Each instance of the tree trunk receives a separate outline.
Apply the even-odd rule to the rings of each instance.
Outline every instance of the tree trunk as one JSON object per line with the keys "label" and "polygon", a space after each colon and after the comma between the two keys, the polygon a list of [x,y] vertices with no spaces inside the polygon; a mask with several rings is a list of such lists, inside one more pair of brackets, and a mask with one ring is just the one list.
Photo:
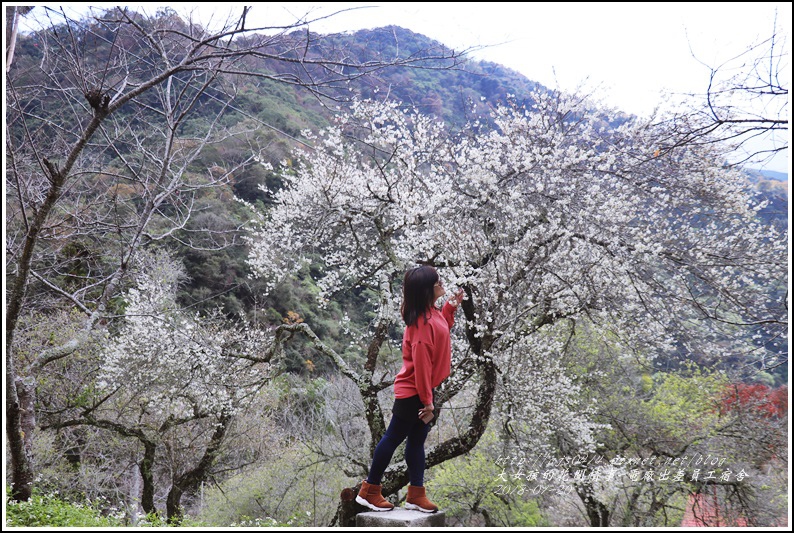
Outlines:
{"label": "tree trunk", "polygon": [[583,490],[577,490],[578,495],[584,504],[585,508],[591,527],[609,527],[610,513],[606,505],[594,498],[589,489]]}
{"label": "tree trunk", "polygon": [[197,491],[202,481],[206,480],[210,468],[218,456],[222,442],[231,424],[232,416],[223,416],[219,422],[202,457],[196,467],[178,477],[173,484],[167,497],[166,508],[168,523],[177,524],[182,521],[183,513],[181,505],[181,498],[185,492],[191,493]]}
{"label": "tree trunk", "polygon": [[156,448],[153,442],[143,441],[144,447],[144,456],[139,467],[143,483],[141,499],[141,504],[142,508],[146,514],[156,514],[157,511],[154,502],[154,486],[153,467],[155,459]]}
{"label": "tree trunk", "polygon": [[13,62],[19,24],[19,17],[23,16],[33,9],[33,6],[6,6],[5,10],[6,22],[6,54],[7,58],[6,69],[8,73]]}
{"label": "tree trunk", "polygon": [[355,527],[355,522],[358,511],[357,507],[361,507],[355,502],[358,486],[351,488],[346,488],[341,491],[340,497],[340,501],[335,518],[330,525],[336,525],[344,528]]}
{"label": "tree trunk", "polygon": [[371,384],[376,366],[381,347],[388,334],[388,320],[381,320],[378,325],[367,350],[367,359],[364,367],[366,379],[370,384],[367,388],[360,388],[361,395],[365,406],[365,413],[370,433],[370,455],[372,456],[379,441],[382,437],[386,430],[384,418],[378,398],[378,394],[381,388]]}
{"label": "tree trunk", "polygon": [[20,425],[23,435],[23,443],[26,454],[29,458],[32,457],[33,436],[36,424],[35,407],[35,389],[33,385],[28,383],[19,378],[16,383],[16,389],[20,410]]}
{"label": "tree trunk", "polygon": [[31,225],[27,234],[13,282],[6,311],[6,363],[7,367],[6,386],[6,412],[7,422],[6,427],[9,449],[12,459],[12,498],[18,501],[27,501],[31,497],[33,476],[29,457],[25,449],[25,441],[32,438],[31,430],[26,434],[23,425],[24,414],[17,385],[20,381],[14,360],[13,343],[15,329],[22,308],[33,252],[45,221],[60,195],[61,187],[63,183],[62,175],[56,172],[51,172],[51,186],[45,199]]}
{"label": "tree trunk", "polygon": [[384,416],[378,398],[379,389],[375,386],[371,386],[361,390],[361,394],[365,407],[365,414],[370,432],[370,456],[373,456],[376,447],[386,430],[384,420]]}
{"label": "tree trunk", "polygon": [[31,467],[25,444],[26,436],[22,428],[24,415],[18,399],[15,371],[13,364],[13,357],[9,357],[6,378],[6,427],[9,451],[11,456],[11,499],[17,501],[28,501],[32,494],[33,473]]}
{"label": "tree trunk", "polygon": [[483,508],[479,510],[484,519],[484,527],[496,527],[494,524],[490,515],[490,513],[487,509]]}
{"label": "tree trunk", "polygon": [[[34,251],[45,223],[61,195],[65,181],[78,156],[100,125],[105,115],[104,110],[98,110],[70,154],[63,168],[59,169],[46,158],[41,159],[42,166],[46,168],[50,185],[44,200],[38,208],[27,232],[14,276],[6,310],[6,337],[7,391],[6,408],[7,424],[6,428],[12,460],[12,475],[15,485],[12,492],[14,498],[21,497],[26,502],[31,496],[33,475],[29,459],[23,448],[24,433],[17,389],[8,383],[18,380],[17,372],[13,358],[13,345],[14,335],[24,300]],[[15,473],[17,469],[21,470],[20,474]],[[32,434],[27,436],[32,439]]]}

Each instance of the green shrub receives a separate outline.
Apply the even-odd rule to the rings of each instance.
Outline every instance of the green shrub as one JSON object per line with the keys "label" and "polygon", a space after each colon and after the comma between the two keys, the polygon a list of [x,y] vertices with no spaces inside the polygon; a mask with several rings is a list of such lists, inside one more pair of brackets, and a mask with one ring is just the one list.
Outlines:
{"label": "green shrub", "polygon": [[183,527],[187,528],[192,527],[207,527],[205,523],[188,516],[184,516],[178,524],[169,523],[165,517],[154,514],[148,514],[137,522],[136,527],[150,527],[154,528],[175,527]]}
{"label": "green shrub", "polygon": [[431,497],[446,513],[448,525],[499,527],[544,527],[548,525],[548,521],[541,511],[536,500],[532,498],[530,491],[521,488],[521,483],[506,484],[498,478],[502,468],[495,463],[498,456],[496,438],[493,430],[488,430],[477,446],[467,454],[455,458],[433,468],[429,473],[425,484]]}
{"label": "green shrub", "polygon": [[328,525],[335,515],[341,489],[355,484],[335,465],[321,461],[319,457],[297,443],[291,446],[285,445],[260,466],[238,474],[215,487],[208,487],[205,493],[201,511],[196,514],[196,518],[211,527],[320,527]]}
{"label": "green shrub", "polygon": [[94,504],[90,502],[82,503],[70,503],[59,498],[56,493],[42,494],[35,492],[28,502],[17,502],[10,499],[10,486],[6,486],[6,527],[117,527],[125,525],[122,521],[123,512],[112,515],[103,515],[101,510]]}
{"label": "green shrub", "polygon": [[[6,527],[74,527],[85,528],[94,527],[99,528],[126,527],[130,525],[126,519],[124,511],[94,502],[70,502],[63,499],[54,491],[43,495],[35,489],[32,498],[26,502],[18,502],[11,500],[11,488],[6,485]],[[165,518],[152,514],[141,518],[134,526],[155,528],[170,527],[205,527],[206,524],[187,516],[177,525],[169,524]],[[261,523],[248,525],[279,525]]]}

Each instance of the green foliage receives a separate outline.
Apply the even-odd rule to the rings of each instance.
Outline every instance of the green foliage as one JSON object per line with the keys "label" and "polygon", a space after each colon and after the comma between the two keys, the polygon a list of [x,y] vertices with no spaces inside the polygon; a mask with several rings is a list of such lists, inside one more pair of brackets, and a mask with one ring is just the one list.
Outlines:
{"label": "green foliage", "polygon": [[98,504],[92,502],[76,503],[62,500],[58,495],[53,493],[43,494],[35,490],[31,500],[26,502],[17,502],[10,499],[11,487],[6,484],[6,527],[117,527],[125,525],[122,520],[123,512],[105,515]]}
{"label": "green foliage", "polygon": [[196,518],[211,527],[289,526],[298,527],[327,526],[335,514],[341,489],[353,485],[354,481],[344,475],[336,465],[318,461],[319,458],[300,447],[284,444],[268,459],[255,468],[234,476],[218,486],[206,489],[201,510]]}
{"label": "green foliage", "polygon": [[539,509],[537,501],[531,498],[529,491],[522,490],[520,484],[505,483],[499,476],[503,469],[496,462],[499,456],[495,444],[496,440],[494,432],[489,430],[482,438],[476,448],[469,453],[446,462],[432,469],[432,476],[426,483],[430,497],[446,512],[448,522],[469,526],[480,522],[487,527],[538,527],[547,526],[548,522]]}
{"label": "green foliage", "polygon": [[[68,501],[54,492],[43,494],[36,488],[30,502],[17,502],[10,499],[11,488],[6,484],[6,527],[54,527],[99,528],[126,527],[130,525],[123,511],[101,500],[80,502]],[[207,527],[208,524],[187,516],[176,526],[157,514],[151,514],[139,519],[133,526],[146,528],[183,527]],[[280,525],[276,523],[262,523],[263,526]],[[240,524],[239,525],[259,525],[259,524]],[[282,525],[292,525],[287,523]]]}
{"label": "green foliage", "polygon": [[[265,313],[259,312],[260,322],[275,326],[285,323],[306,322],[325,344],[336,351],[348,362],[355,364],[363,362],[366,346],[353,340],[361,337],[375,318],[374,303],[377,296],[373,290],[361,288],[341,294],[334,300],[321,307],[318,299],[319,289],[314,281],[318,275],[316,261],[303,267],[294,278],[279,284],[260,305],[265,309]],[[279,363],[285,372],[315,376],[336,372],[336,368],[331,359],[318,351],[301,335],[296,335],[285,345],[283,359]]]}
{"label": "green foliage", "polygon": [[302,413],[318,411],[322,408],[325,402],[325,397],[324,393],[327,386],[327,381],[321,377],[305,379],[291,374],[282,374],[274,378],[272,384],[278,392],[279,400],[282,405],[294,411]]}
{"label": "green foliage", "polygon": [[703,431],[705,436],[712,431],[718,418],[717,402],[728,381],[721,373],[713,372],[690,365],[689,376],[675,373],[659,373],[654,378],[653,397],[644,404],[651,419],[665,427],[672,436],[683,441],[692,436],[694,431]]}
{"label": "green foliage", "polygon": [[149,527],[154,528],[177,527],[191,528],[198,527],[202,527],[206,528],[207,524],[190,517],[183,517],[178,524],[168,522],[166,518],[156,514],[152,513],[138,520],[135,527],[141,527],[145,528]]}

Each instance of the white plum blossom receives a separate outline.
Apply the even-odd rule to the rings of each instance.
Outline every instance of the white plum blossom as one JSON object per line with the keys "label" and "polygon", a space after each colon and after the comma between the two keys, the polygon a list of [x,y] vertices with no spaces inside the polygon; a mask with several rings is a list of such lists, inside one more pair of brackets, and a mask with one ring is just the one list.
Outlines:
{"label": "white plum blossom", "polygon": [[[607,117],[581,98],[537,91],[531,110],[507,105],[495,108],[490,130],[482,120],[457,134],[448,132],[442,123],[393,103],[361,101],[318,136],[314,150],[306,151],[282,177],[284,186],[275,194],[275,207],[261,215],[259,226],[251,232],[249,262],[255,275],[276,284],[310,258],[320,258],[320,300],[331,299],[336,292],[366,285],[378,291],[381,274],[390,280],[392,317],[399,324],[396,301],[404,269],[417,263],[435,264],[448,287],[463,286],[467,292],[455,346],[455,371],[447,387],[454,393],[491,363],[504,375],[515,372],[511,365],[524,362],[528,378],[503,381],[501,393],[526,398],[523,415],[547,429],[564,421],[583,449],[592,449],[594,425],[587,420],[588,407],[578,404],[576,385],[556,361],[559,344],[542,345],[552,337],[550,330],[586,320],[596,332],[647,358],[684,345],[703,355],[734,355],[747,347],[738,340],[738,327],[785,336],[787,313],[782,303],[769,300],[770,287],[786,278],[786,236],[756,220],[757,207],[747,193],[747,183],[740,171],[724,167],[719,145],[685,145],[661,154],[658,148],[671,132],[648,122]],[[712,342],[719,335],[737,339],[734,346]]]}
{"label": "white plum blossom", "polygon": [[125,297],[125,318],[117,334],[111,337],[102,352],[102,364],[98,379],[99,389],[107,392],[118,391],[131,398],[156,418],[195,416],[234,413],[243,398],[252,392],[243,385],[262,379],[262,370],[253,369],[250,361],[229,355],[228,346],[233,343],[239,352],[263,352],[267,342],[250,331],[226,331],[208,319],[186,313],[176,305],[176,287],[183,273],[180,268],[162,260],[136,276],[136,285],[128,290]]}

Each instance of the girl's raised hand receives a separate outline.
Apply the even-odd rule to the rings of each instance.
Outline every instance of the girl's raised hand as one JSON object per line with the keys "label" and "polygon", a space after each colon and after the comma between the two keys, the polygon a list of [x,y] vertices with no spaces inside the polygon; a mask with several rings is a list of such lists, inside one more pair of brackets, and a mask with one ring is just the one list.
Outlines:
{"label": "girl's raised hand", "polygon": [[460,288],[456,291],[456,292],[454,296],[450,299],[450,304],[456,307],[463,301],[465,294],[464,289]]}

